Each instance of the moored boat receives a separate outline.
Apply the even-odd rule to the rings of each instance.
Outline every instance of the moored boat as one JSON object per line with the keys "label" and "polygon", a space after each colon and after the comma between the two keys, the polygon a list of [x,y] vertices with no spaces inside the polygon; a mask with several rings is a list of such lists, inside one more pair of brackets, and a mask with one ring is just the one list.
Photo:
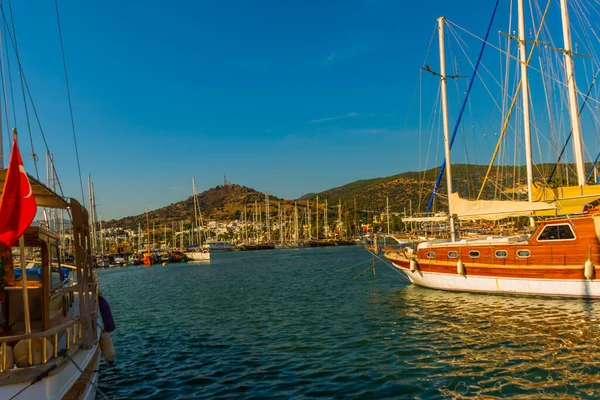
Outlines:
{"label": "moored boat", "polygon": [[[32,177],[25,174],[20,156],[17,164],[13,164],[13,158],[18,152],[16,137],[8,170],[0,170],[0,184],[3,188],[0,206],[0,253],[3,275],[0,286],[2,324],[0,332],[0,399],[92,399],[96,396],[101,350],[102,327],[99,323],[98,286],[92,262],[88,211],[76,200],[62,197]],[[59,249],[59,235],[45,227],[31,225],[38,207],[68,210],[72,220],[73,268],[78,278],[73,281],[62,266]],[[18,224],[8,223],[8,219],[19,220]],[[9,185],[18,181],[16,188]]]}
{"label": "moored boat", "polygon": [[[573,67],[567,0],[560,1],[564,44],[564,64],[566,72],[573,147],[578,186],[551,188],[534,184],[533,180],[529,120],[529,87],[527,83],[527,63],[525,59],[525,35],[523,11],[523,1],[519,0],[519,43],[522,93],[527,170],[527,201],[462,199],[452,189],[452,178],[450,164],[450,143],[446,97],[446,79],[444,53],[444,17],[438,19],[440,46],[440,73],[434,73],[440,77],[444,139],[446,183],[448,206],[449,237],[423,241],[412,246],[386,251],[385,256],[415,284],[436,289],[459,291],[594,298],[600,298],[600,285],[596,271],[600,261],[600,208],[596,208],[600,197],[600,185],[587,185],[579,112]],[[458,238],[455,221],[496,221],[507,218],[526,218],[534,231],[525,235],[468,237]],[[509,122],[506,116],[504,127]]]}
{"label": "moored boat", "polygon": [[192,262],[199,261],[210,261],[210,255],[209,251],[203,248],[196,246],[192,246],[194,247],[186,247],[185,252],[186,257],[187,256],[188,260]]}

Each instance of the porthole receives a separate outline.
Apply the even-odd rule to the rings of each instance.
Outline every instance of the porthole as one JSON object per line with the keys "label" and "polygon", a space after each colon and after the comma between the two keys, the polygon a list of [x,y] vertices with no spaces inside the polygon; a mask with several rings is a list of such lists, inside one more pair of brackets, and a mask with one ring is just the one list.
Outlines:
{"label": "porthole", "polygon": [[525,258],[530,257],[530,251],[528,250],[518,250],[517,252],[517,256],[520,257]]}
{"label": "porthole", "polygon": [[458,258],[458,252],[456,251],[452,251],[448,252],[448,258],[455,259],[453,258]]}
{"label": "porthole", "polygon": [[508,252],[505,250],[498,250],[495,252],[495,256],[498,258],[506,258],[508,256]]}
{"label": "porthole", "polygon": [[426,254],[427,258],[434,259],[435,257],[435,252],[433,251],[428,251]]}
{"label": "porthole", "polygon": [[469,257],[474,258],[479,258],[480,256],[480,252],[478,251],[470,251],[469,253]]}

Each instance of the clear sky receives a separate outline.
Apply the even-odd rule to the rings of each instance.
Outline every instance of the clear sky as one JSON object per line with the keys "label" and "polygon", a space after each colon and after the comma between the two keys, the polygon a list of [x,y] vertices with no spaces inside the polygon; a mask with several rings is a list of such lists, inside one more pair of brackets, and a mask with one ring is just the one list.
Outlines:
{"label": "clear sky", "polygon": [[[464,0],[399,1],[391,0],[272,1],[252,0],[191,1],[113,0],[96,1],[60,0],[59,6],[82,174],[91,174],[102,219],[117,218],[161,207],[191,196],[191,176],[195,177],[198,192],[223,183],[224,174],[229,181],[288,199],[355,181],[419,169],[415,145],[418,140],[418,119],[406,117],[414,99],[422,64],[438,16],[445,15],[483,36],[495,2]],[[66,193],[81,198],[77,172],[54,3],[46,0],[12,1],[21,61]],[[20,113],[15,124],[21,133],[22,153],[31,153],[25,117]],[[31,157],[26,157],[27,170],[32,173]],[[43,146],[36,144],[35,152],[43,154]],[[44,171],[44,159],[40,156],[39,168]]]}

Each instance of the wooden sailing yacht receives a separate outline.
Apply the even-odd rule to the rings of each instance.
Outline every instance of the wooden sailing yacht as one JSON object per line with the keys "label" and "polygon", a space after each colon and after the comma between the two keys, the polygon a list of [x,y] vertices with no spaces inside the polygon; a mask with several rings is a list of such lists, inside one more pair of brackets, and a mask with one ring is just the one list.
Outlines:
{"label": "wooden sailing yacht", "polygon": [[[567,0],[560,0],[564,42],[564,58],[575,159],[579,186],[554,190],[533,187],[531,149],[529,138],[527,64],[525,57],[525,34],[523,14],[523,0],[519,0],[519,38],[526,148],[529,202],[486,201],[461,199],[452,189],[450,161],[444,44],[444,17],[438,19],[440,50],[440,75],[448,197],[450,213],[449,224],[451,233],[449,238],[422,242],[415,247],[389,251],[384,255],[415,284],[436,289],[461,291],[600,298],[600,283],[596,269],[600,264],[600,209],[592,207],[600,198],[600,186],[586,186],[581,132],[574,75]],[[516,216],[552,216],[538,221],[532,234],[519,236],[492,236],[481,238],[456,238],[453,219],[486,219],[491,220]]]}

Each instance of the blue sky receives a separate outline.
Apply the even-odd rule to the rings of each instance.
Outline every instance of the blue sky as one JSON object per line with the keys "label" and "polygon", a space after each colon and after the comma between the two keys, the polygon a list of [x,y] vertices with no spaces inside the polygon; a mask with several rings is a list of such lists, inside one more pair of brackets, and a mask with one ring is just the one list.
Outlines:
{"label": "blue sky", "polygon": [[[419,169],[418,143],[418,118],[407,114],[412,107],[421,67],[438,15],[445,15],[483,36],[494,2],[469,0],[412,2],[386,0],[326,1],[88,1],[64,0],[59,5],[82,173],[93,177],[100,214],[106,219],[131,215],[177,202],[191,195],[191,179],[194,175],[198,192],[223,183],[223,179],[291,200],[309,192],[317,192],[354,181]],[[53,1],[32,0],[12,3],[21,60],[67,195],[81,198],[77,173],[55,11]],[[24,115],[20,113],[16,125],[21,132],[22,153],[31,152]],[[30,156],[25,158],[28,171],[33,169]],[[42,145],[36,143],[35,153],[43,154]],[[38,168],[45,170],[42,156]]]}

